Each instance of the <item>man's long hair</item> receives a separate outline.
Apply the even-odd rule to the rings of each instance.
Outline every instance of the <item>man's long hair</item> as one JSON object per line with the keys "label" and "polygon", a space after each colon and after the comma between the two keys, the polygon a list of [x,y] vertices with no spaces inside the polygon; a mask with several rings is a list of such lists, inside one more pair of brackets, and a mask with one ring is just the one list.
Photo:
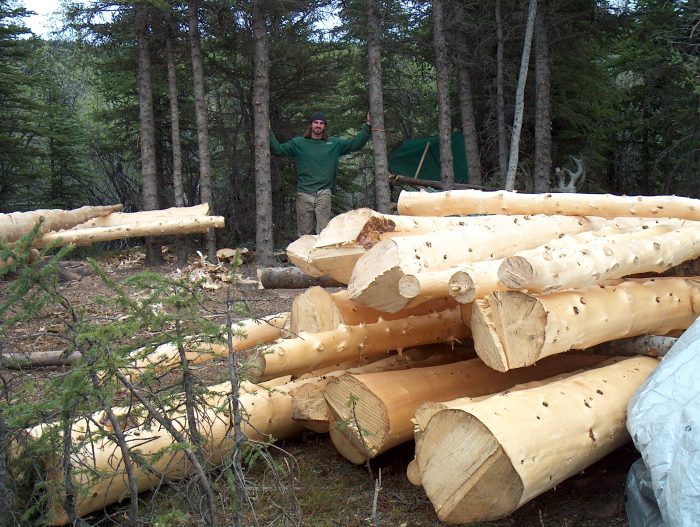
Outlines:
{"label": "man's long hair", "polygon": [[[311,139],[312,137],[312,123],[309,123],[309,124],[306,131],[304,135],[304,138]],[[325,141],[328,139],[327,126],[328,125],[326,125],[323,130],[322,134],[321,135],[321,140]]]}

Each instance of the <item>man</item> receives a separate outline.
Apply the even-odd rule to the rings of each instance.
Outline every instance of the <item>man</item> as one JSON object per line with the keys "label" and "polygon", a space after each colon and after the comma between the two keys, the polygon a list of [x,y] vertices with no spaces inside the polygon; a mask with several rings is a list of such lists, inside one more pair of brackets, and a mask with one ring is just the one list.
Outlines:
{"label": "man", "polygon": [[295,158],[297,175],[297,198],[296,202],[298,235],[318,233],[327,225],[331,218],[331,207],[332,191],[335,186],[340,157],[360,149],[364,146],[370,137],[370,120],[368,114],[366,123],[354,137],[345,139],[327,136],[326,116],[320,112],[313,112],[310,116],[308,129],[303,137],[296,137],[285,143],[279,143],[271,129],[270,134],[270,145],[272,154]]}

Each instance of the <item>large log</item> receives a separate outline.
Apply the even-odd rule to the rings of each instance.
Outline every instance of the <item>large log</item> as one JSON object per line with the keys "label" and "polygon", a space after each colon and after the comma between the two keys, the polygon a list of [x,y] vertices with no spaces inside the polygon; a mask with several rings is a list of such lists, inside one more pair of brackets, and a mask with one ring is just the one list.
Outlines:
{"label": "large log", "polygon": [[[109,432],[111,426],[104,412],[99,412],[90,417],[78,420],[72,426],[73,443],[79,449],[71,455],[73,482],[81,491],[76,498],[76,512],[80,517],[129,496],[121,449],[105,432]],[[172,448],[177,444],[169,432],[157,423],[146,419],[147,412],[141,407],[113,408],[124,429],[127,446],[153,468],[149,470],[141,463],[133,463],[138,491],[148,490],[162,481],[161,474],[170,479],[180,479],[192,474],[194,469],[187,460],[182,448]],[[285,383],[259,386],[244,382],[241,388],[239,401],[246,418],[242,422],[242,432],[248,439],[263,441],[284,439],[303,430],[303,426],[292,419],[292,399],[290,392],[305,384],[319,381],[315,378]],[[219,465],[233,446],[230,409],[231,383],[223,383],[209,388],[197,413],[197,427],[202,443],[203,457],[208,465]],[[69,522],[61,504],[65,498],[58,491],[63,479],[60,456],[47,456],[45,463],[50,482],[46,487],[49,494],[49,510],[54,511],[49,525],[62,525]],[[180,396],[162,410],[177,431],[185,435],[187,427],[187,417],[182,401]],[[37,439],[50,430],[60,430],[60,423],[41,425],[26,432],[29,439]]]}
{"label": "large log", "polygon": [[327,383],[341,375],[350,374],[364,374],[402,370],[413,368],[422,368],[460,361],[470,354],[474,356],[473,350],[461,349],[445,349],[445,346],[429,346],[424,348],[408,350],[401,354],[396,354],[377,360],[366,365],[354,367],[346,370],[339,370],[328,373],[321,376],[319,382],[306,384],[291,392],[293,403],[293,419],[303,422],[304,426],[318,433],[328,433],[332,417],[324,393]]}
{"label": "large log", "polygon": [[195,216],[193,217],[157,219],[153,221],[140,223],[130,223],[121,225],[102,227],[90,227],[45,233],[35,241],[34,245],[38,247],[75,245],[88,245],[99,242],[145,236],[155,236],[200,233],[206,232],[213,228],[223,228],[225,219],[221,216]]}
{"label": "large log", "polygon": [[498,271],[498,277],[502,283],[511,288],[545,293],[567,289],[576,289],[638,273],[663,273],[672,267],[700,256],[700,222],[690,222],[677,230],[665,225],[630,233],[612,235],[579,244],[575,238],[569,238],[571,245],[552,247],[547,245],[515,254],[504,259]]}
{"label": "large log", "polygon": [[22,236],[32,231],[38,221],[43,218],[43,222],[40,231],[44,233],[53,230],[70,228],[97,216],[103,216],[122,209],[123,205],[111,205],[107,206],[85,206],[74,210],[44,209],[27,212],[18,212],[6,214],[0,214],[0,239],[9,243],[17,240]]}
{"label": "large log", "polygon": [[433,414],[423,432],[416,453],[416,462],[422,484],[440,519],[450,523],[465,523],[494,520],[507,516],[524,504],[589,466],[629,440],[625,425],[627,403],[632,395],[659,362],[646,356],[626,359],[558,380],[477,400],[462,399],[442,404],[447,407]]}
{"label": "large log", "polygon": [[413,427],[412,418],[418,406],[429,401],[446,401],[462,397],[473,397],[500,392],[517,384],[550,377],[565,372],[595,366],[606,358],[571,354],[541,361],[535,366],[503,373],[494,371],[478,359],[443,365],[377,373],[357,373],[351,372],[330,380],[325,389],[325,396],[334,417],[335,426],[330,429],[331,440],[338,451],[347,459],[356,464],[360,464],[399,444],[413,439]]}
{"label": "large log", "polygon": [[444,216],[478,214],[556,214],[578,216],[584,215],[611,218],[626,216],[657,218],[662,217],[700,220],[700,200],[675,196],[619,196],[607,194],[553,193],[541,194],[527,194],[505,191],[485,192],[478,190],[455,190],[446,192],[401,192],[397,205],[399,214],[413,216]]}
{"label": "large log", "polygon": [[314,286],[331,287],[339,287],[344,285],[333,278],[329,276],[312,277],[299,268],[295,267],[267,267],[267,268],[257,268],[257,276],[261,286],[266,289],[301,289]]}
{"label": "large log", "polygon": [[322,277],[325,273],[316,267],[311,261],[310,254],[316,239],[316,235],[304,235],[288,245],[286,249],[286,253],[289,260],[293,264],[306,274],[312,277]]}
{"label": "large log", "polygon": [[665,335],[675,330],[685,330],[700,315],[700,281],[693,278],[659,278],[644,280],[629,280],[615,285],[599,286],[540,295],[533,295],[512,291],[497,291],[473,303],[472,320],[472,333],[477,354],[489,366],[500,371],[528,366],[544,357],[574,349],[583,349],[608,341],[645,334]]}
{"label": "large log", "polygon": [[289,374],[299,375],[312,370],[337,363],[368,357],[381,355],[389,351],[428,344],[441,343],[451,343],[465,339],[469,334],[469,328],[464,324],[459,308],[452,308],[439,312],[389,321],[381,320],[375,323],[352,326],[344,325],[335,330],[312,334],[302,333],[299,337],[284,340],[250,354],[251,374],[257,378],[267,379]]}
{"label": "large log", "polygon": [[383,311],[396,312],[408,306],[420,303],[420,297],[408,298],[401,295],[399,284],[403,276],[449,269],[453,266],[483,260],[491,260],[510,255],[515,251],[535,247],[563,234],[598,229],[605,225],[605,221],[595,218],[556,216],[493,216],[490,223],[469,225],[459,229],[445,230],[426,235],[394,238],[380,242],[357,261],[348,286],[349,298]]}
{"label": "large log", "polygon": [[413,308],[405,309],[396,313],[385,313],[348,299],[347,290],[342,290],[331,294],[321,287],[315,286],[294,298],[291,311],[289,332],[294,336],[298,336],[301,332],[316,333],[337,329],[342,323],[350,326],[377,322],[380,318],[384,320],[394,320],[415,315],[423,315],[457,306],[456,302],[446,298],[442,298],[431,302],[427,302]]}

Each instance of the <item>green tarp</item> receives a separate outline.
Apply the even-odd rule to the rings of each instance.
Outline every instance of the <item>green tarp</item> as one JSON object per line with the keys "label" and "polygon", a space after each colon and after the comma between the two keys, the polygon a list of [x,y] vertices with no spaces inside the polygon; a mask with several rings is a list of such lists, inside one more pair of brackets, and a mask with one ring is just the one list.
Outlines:
{"label": "green tarp", "polygon": [[[428,136],[405,141],[389,153],[389,170],[392,174],[405,176],[414,177],[426,148],[429,144],[424,160],[417,177],[421,179],[440,181],[440,157],[438,136]],[[452,151],[455,182],[460,183],[469,183],[463,135],[460,131],[452,134]]]}

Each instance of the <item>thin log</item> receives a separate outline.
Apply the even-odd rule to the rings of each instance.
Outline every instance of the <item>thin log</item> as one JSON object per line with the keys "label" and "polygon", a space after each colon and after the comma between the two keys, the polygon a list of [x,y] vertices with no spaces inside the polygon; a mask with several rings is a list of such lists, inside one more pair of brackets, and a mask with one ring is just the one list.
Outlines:
{"label": "thin log", "polygon": [[72,229],[44,234],[35,241],[34,245],[38,247],[74,245],[89,245],[94,243],[112,240],[146,236],[155,236],[200,233],[207,232],[211,229],[224,227],[224,218],[220,216],[198,216],[186,218],[161,219],[150,222],[103,227]]}
{"label": "thin log", "polygon": [[456,398],[481,396],[502,391],[518,384],[546,378],[566,372],[594,366],[603,361],[605,357],[578,355],[568,355],[545,360],[532,367],[504,373],[496,372],[477,359],[450,364],[396,371],[363,374],[350,372],[330,380],[325,389],[325,395],[337,426],[330,430],[331,440],[338,451],[351,462],[360,464],[395,446],[412,439],[414,428],[412,418],[418,406],[429,401],[448,401]]}
{"label": "thin log", "polygon": [[459,308],[452,308],[439,312],[390,321],[381,320],[372,324],[363,324],[355,326],[342,326],[336,330],[313,334],[302,333],[298,338],[287,339],[251,354],[251,373],[254,377],[266,379],[288,374],[299,375],[312,370],[340,362],[379,355],[391,350],[400,350],[405,348],[434,343],[451,343],[464,340],[469,334],[468,328],[462,321]]}
{"label": "thin log", "polygon": [[206,203],[188,207],[174,207],[163,209],[125,213],[121,212],[114,212],[107,215],[90,219],[80,224],[76,225],[71,229],[78,229],[104,227],[111,227],[144,223],[150,223],[166,219],[179,219],[190,218],[209,215],[209,205]]}
{"label": "thin log", "polygon": [[[237,352],[249,349],[262,344],[268,344],[280,338],[282,330],[290,314],[285,312],[257,319],[244,319],[233,324],[233,350]],[[121,369],[124,374],[133,378],[137,378],[148,371],[159,372],[167,371],[180,365],[180,357],[176,343],[166,343],[156,347],[153,351],[143,348],[130,352],[131,363]],[[219,358],[224,358],[228,356],[228,345],[201,341],[196,336],[185,339],[184,345],[186,358],[189,364],[201,364]]]}
{"label": "thin log", "polygon": [[544,357],[574,349],[585,349],[607,341],[646,334],[665,335],[675,330],[686,330],[700,313],[700,280],[692,278],[659,278],[643,280],[628,280],[615,285],[599,286],[539,295],[533,295],[512,291],[497,291],[473,303],[472,332],[477,354],[489,366],[499,371],[528,366]]}
{"label": "thin log", "polygon": [[25,353],[8,353],[0,354],[0,366],[5,368],[18,369],[33,367],[63,366],[74,364],[81,356],[79,352],[67,353],[66,350],[52,350],[50,351],[37,351]]}
{"label": "thin log", "polygon": [[397,205],[399,214],[413,216],[443,216],[481,214],[556,214],[578,216],[584,215],[611,218],[626,216],[641,217],[662,217],[700,220],[700,200],[676,196],[619,196],[608,194],[554,193],[540,194],[528,194],[504,191],[485,192],[478,190],[455,190],[447,192],[401,192]]}
{"label": "thin log", "polygon": [[679,338],[670,336],[646,335],[642,335],[634,337],[620,339],[600,344],[587,349],[586,351],[598,355],[623,356],[631,356],[642,355],[656,358],[660,358],[664,357],[676,342]]}
{"label": "thin log", "polygon": [[568,246],[551,247],[547,245],[515,254],[504,259],[498,271],[498,277],[502,283],[511,288],[545,293],[569,289],[576,289],[637,273],[663,273],[672,267],[700,256],[700,223],[690,222],[677,230],[665,225],[630,233],[612,235],[578,244],[574,238]]}
{"label": "thin log", "polygon": [[606,225],[605,221],[594,218],[559,216],[488,216],[489,222],[483,224],[483,217],[479,222],[457,229],[445,230],[426,235],[394,238],[380,242],[359,259],[348,283],[348,293],[350,298],[382,311],[395,312],[415,303],[417,298],[407,298],[401,295],[399,284],[403,276],[445,270],[454,266],[484,260],[492,260],[507,256],[518,250],[535,247],[564,234],[597,229]]}
{"label": "thin log", "polygon": [[659,362],[649,356],[625,359],[558,380],[477,400],[461,399],[443,404],[448,407],[434,414],[423,431],[416,457],[420,480],[440,519],[450,523],[466,523],[494,520],[508,516],[525,503],[583,470],[629,440],[625,425],[627,404],[632,395]]}
{"label": "thin log", "polygon": [[344,285],[333,278],[329,276],[314,277],[310,276],[297,267],[268,267],[266,268],[257,268],[257,277],[263,289],[300,289],[314,286],[329,287],[339,287]]}
{"label": "thin log", "polygon": [[38,221],[43,218],[43,221],[40,232],[44,233],[50,231],[60,229],[67,229],[84,222],[89,219],[98,216],[103,216],[120,210],[124,207],[120,204],[105,206],[86,206],[72,210],[50,209],[43,209],[27,212],[17,212],[6,214],[0,214],[0,238],[8,243],[16,241],[22,236],[32,231]]}

